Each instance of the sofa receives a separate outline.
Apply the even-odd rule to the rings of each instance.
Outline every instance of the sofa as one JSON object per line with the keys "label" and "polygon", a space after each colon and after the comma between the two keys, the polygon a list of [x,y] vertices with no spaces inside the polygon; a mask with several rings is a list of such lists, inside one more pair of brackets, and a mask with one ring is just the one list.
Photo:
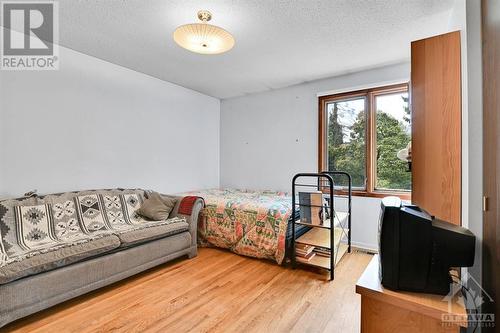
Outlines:
{"label": "sofa", "polygon": [[[202,199],[165,196],[176,199],[175,205],[167,220],[161,221],[151,221],[140,216],[136,211],[148,195],[148,191],[137,189],[111,189],[60,193],[43,196],[34,196],[0,201],[0,327],[18,319],[123,279],[158,265],[183,256],[194,258],[197,254],[197,240],[196,235],[198,215],[204,204]],[[187,208],[184,199],[189,199]]]}

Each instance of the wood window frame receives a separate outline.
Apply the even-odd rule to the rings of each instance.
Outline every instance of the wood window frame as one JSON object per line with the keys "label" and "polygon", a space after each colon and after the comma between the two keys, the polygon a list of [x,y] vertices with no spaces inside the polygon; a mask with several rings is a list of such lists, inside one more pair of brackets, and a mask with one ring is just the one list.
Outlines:
{"label": "wood window frame", "polygon": [[[353,189],[352,194],[356,196],[381,198],[390,195],[399,197],[404,200],[411,200],[411,191],[381,190],[375,188],[376,174],[376,160],[374,157],[376,149],[376,134],[375,99],[377,96],[401,92],[406,92],[409,94],[409,83],[397,84],[330,95],[324,96],[319,96],[318,101],[319,122],[318,129],[318,173],[327,169],[327,130],[326,126],[327,122],[326,107],[327,103],[333,102],[350,98],[361,97],[366,97],[366,172],[366,190],[360,190]],[[345,190],[335,190],[340,194],[346,194]],[[350,172],[347,170],[340,170],[345,171]]]}

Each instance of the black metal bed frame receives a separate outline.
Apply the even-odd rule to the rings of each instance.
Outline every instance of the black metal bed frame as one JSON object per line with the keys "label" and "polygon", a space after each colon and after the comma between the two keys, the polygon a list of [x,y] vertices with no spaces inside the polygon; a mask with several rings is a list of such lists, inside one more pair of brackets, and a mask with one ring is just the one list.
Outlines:
{"label": "black metal bed frame", "polygon": [[[301,206],[318,207],[327,208],[323,203],[322,206],[298,204],[296,202],[296,187],[315,187],[318,191],[322,191],[326,187],[329,191],[330,221],[330,266],[329,270],[330,274],[330,280],[334,279],[335,260],[334,249],[334,235],[335,207],[334,209],[335,189],[333,176],[338,175],[347,177],[348,181],[348,193],[347,197],[348,201],[348,230],[347,234],[348,244],[348,253],[351,253],[351,225],[352,191],[352,178],[347,172],[337,171],[324,171],[319,173],[299,173],[294,176],[292,180],[292,205],[294,212],[296,206]],[[296,242],[295,223],[297,216],[292,219],[292,247],[291,257],[292,267],[296,268],[297,265],[295,249]],[[301,184],[296,182],[301,178],[311,178],[316,176],[317,180],[317,185],[309,184]],[[325,180],[328,185],[324,185]],[[311,225],[311,227],[315,227],[315,225]]]}

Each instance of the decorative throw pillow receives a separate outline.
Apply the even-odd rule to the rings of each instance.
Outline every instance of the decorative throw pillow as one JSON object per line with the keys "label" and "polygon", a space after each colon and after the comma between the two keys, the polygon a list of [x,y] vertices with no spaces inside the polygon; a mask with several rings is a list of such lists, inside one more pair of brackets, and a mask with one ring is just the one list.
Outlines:
{"label": "decorative throw pillow", "polygon": [[152,192],[147,199],[145,199],[141,206],[137,211],[138,214],[145,217],[155,221],[159,221],[168,219],[170,213],[173,209],[176,203],[176,200],[172,198],[163,198],[160,194],[156,192]]}

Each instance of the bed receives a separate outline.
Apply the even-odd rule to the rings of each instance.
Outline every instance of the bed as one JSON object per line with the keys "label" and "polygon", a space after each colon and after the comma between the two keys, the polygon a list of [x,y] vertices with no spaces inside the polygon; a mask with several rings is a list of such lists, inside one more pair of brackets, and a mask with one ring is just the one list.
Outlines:
{"label": "bed", "polygon": [[[269,259],[281,264],[285,262],[291,251],[291,241],[292,233],[290,220],[298,215],[297,209],[293,213],[291,196],[284,192],[266,191],[254,191],[231,189],[211,189],[207,190],[197,191],[185,193],[185,195],[199,196],[205,200],[205,207],[201,213],[198,228],[198,245],[224,248],[238,254],[252,257]],[[296,225],[296,236],[302,235],[311,228],[303,225]]]}

